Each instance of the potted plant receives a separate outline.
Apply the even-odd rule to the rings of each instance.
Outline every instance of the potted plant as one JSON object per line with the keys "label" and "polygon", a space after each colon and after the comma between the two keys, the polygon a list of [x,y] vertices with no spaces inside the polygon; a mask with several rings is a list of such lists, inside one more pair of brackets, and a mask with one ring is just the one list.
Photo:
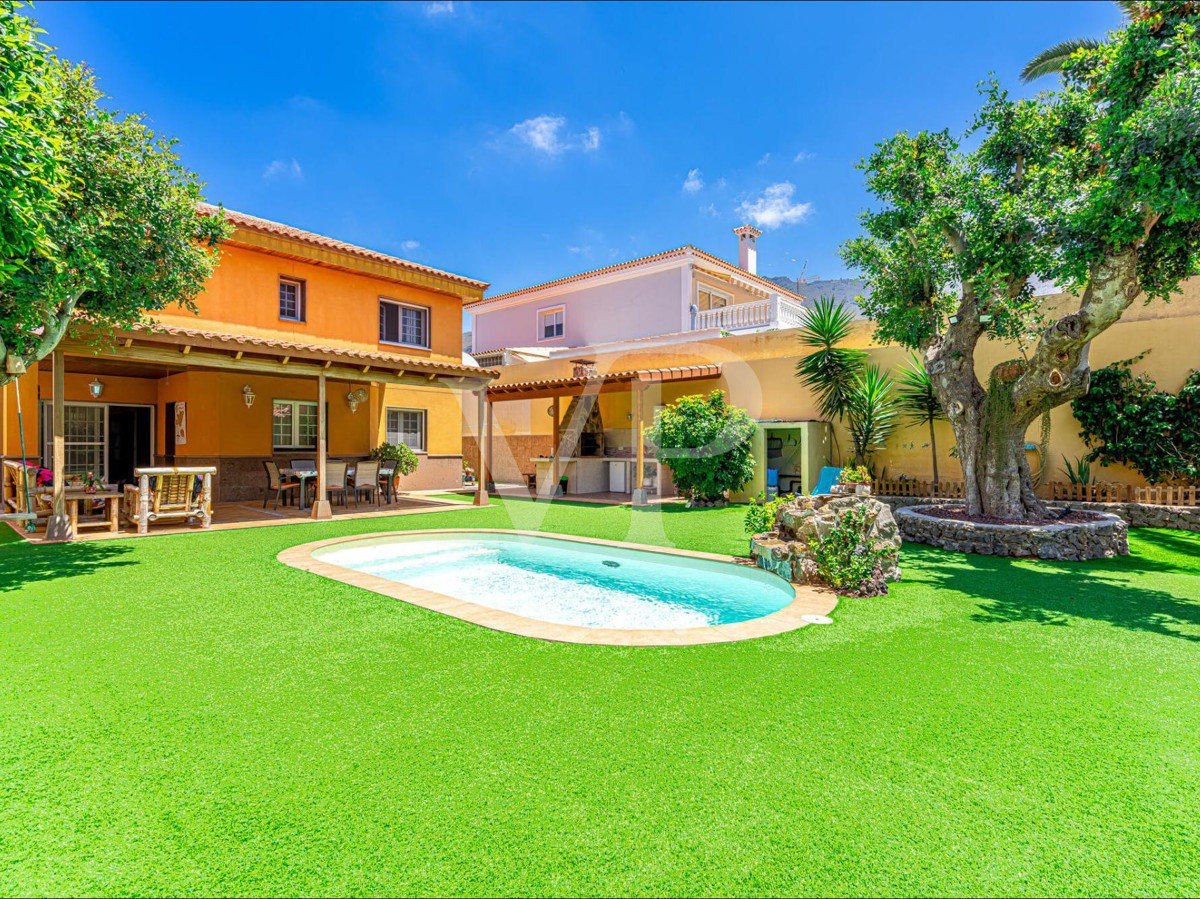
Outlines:
{"label": "potted plant", "polygon": [[854,493],[863,497],[871,494],[871,475],[865,466],[849,466],[842,469],[837,482],[842,486],[842,492]]}
{"label": "potted plant", "polygon": [[97,493],[102,486],[101,481],[96,477],[92,471],[88,471],[82,478],[83,484],[83,489],[84,493],[89,494]]}
{"label": "potted plant", "polygon": [[475,484],[475,471],[464,459],[462,465],[463,470],[462,474],[464,486],[470,486]]}
{"label": "potted plant", "polygon": [[380,462],[394,462],[395,466],[392,474],[392,489],[397,489],[399,476],[412,474],[418,468],[418,458],[411,448],[403,444],[397,444],[383,443],[370,452],[369,459]]}

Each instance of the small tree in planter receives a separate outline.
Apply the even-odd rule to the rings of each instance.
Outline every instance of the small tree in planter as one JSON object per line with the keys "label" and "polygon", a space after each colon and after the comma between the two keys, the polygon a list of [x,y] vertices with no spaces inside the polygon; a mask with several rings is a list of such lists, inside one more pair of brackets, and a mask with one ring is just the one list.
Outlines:
{"label": "small tree in planter", "polygon": [[717,504],[726,502],[726,492],[739,490],[753,477],[755,463],[750,447],[756,424],[744,410],[727,403],[723,391],[715,390],[709,394],[683,397],[662,410],[649,434],[658,461],[670,469],[676,488],[693,504]]}
{"label": "small tree in planter", "polygon": [[872,479],[869,470],[864,466],[850,466],[842,469],[838,477],[838,484],[842,486],[847,493],[858,493],[860,488],[867,488],[861,493],[869,493]]}
{"label": "small tree in planter", "polygon": [[395,462],[395,468],[392,478],[392,486],[396,486],[399,476],[412,474],[418,467],[418,458],[411,448],[403,444],[391,444],[385,442],[371,451],[369,457],[372,461],[385,462]]}

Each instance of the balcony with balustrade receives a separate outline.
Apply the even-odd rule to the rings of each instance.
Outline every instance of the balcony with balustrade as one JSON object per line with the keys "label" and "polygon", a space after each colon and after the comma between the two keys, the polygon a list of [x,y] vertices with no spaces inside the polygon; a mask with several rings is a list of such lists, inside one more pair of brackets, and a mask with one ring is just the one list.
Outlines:
{"label": "balcony with balustrade", "polygon": [[745,332],[775,330],[801,327],[803,304],[780,296],[775,296],[748,302],[732,304],[717,308],[696,311],[692,330],[718,329],[731,332]]}

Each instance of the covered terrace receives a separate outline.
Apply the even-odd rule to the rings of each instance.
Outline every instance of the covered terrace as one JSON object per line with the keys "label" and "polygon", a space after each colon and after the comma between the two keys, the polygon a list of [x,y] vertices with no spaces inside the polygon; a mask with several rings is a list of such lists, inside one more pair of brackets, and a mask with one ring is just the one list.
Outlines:
{"label": "covered terrace", "polygon": [[[661,405],[664,385],[719,379],[722,366],[714,363],[600,373],[589,360],[578,360],[571,377],[493,384],[486,389],[487,402],[485,436],[481,444],[481,482],[490,483],[490,458],[494,451],[494,418],[492,410],[494,403],[551,399],[552,426],[551,455],[534,459],[536,474],[534,487],[537,496],[611,497],[626,495],[634,505],[648,504],[652,496],[667,496],[666,472],[659,471],[658,461],[646,458],[645,430],[648,418],[646,404]],[[605,425],[599,401],[601,395],[624,394],[629,398],[628,427]],[[622,430],[629,436],[627,444],[616,439]],[[569,401],[564,414],[561,404],[564,397]]]}

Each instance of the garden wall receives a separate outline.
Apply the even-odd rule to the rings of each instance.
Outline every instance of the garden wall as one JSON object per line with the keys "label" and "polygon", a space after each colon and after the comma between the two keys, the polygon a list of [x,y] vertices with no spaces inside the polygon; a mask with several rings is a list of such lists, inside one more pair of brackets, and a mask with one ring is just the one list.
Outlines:
{"label": "garden wall", "polygon": [[[1048,501],[1047,505],[1053,508],[1069,508],[1112,514],[1122,519],[1132,528],[1164,528],[1200,532],[1200,507],[1184,507],[1148,504],[1132,502],[1110,503],[1070,501]],[[875,497],[895,509],[911,506],[944,504],[949,501],[944,498],[898,496],[880,495]]]}

